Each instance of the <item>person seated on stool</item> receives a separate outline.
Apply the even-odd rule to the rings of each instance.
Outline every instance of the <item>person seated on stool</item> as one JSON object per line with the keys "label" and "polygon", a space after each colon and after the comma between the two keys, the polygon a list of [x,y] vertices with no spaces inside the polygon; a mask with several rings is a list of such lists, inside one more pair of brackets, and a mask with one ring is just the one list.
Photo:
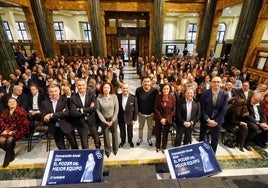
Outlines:
{"label": "person seated on stool", "polygon": [[201,115],[201,110],[200,103],[193,100],[194,94],[195,94],[194,89],[190,87],[191,88],[186,88],[184,95],[185,97],[178,101],[177,108],[176,117],[175,115],[177,122],[177,126],[175,142],[175,147],[181,145],[182,137],[184,134],[184,138],[183,145],[191,144],[192,143],[191,139],[191,135],[193,128],[195,124],[199,119]]}
{"label": "person seated on stool", "polygon": [[65,145],[64,136],[65,136],[70,144],[72,149],[78,149],[77,143],[75,138],[73,132],[74,129],[72,125],[67,122],[66,119],[69,115],[69,110],[67,102],[67,99],[60,95],[60,90],[59,86],[52,84],[48,86],[48,90],[49,98],[47,98],[42,102],[42,106],[41,111],[44,117],[44,123],[48,125],[48,130],[49,132],[53,137],[58,148],[58,149],[63,150],[61,149],[66,149]]}
{"label": "person seated on stool", "polygon": [[267,147],[266,146],[266,142],[268,139],[268,130],[267,119],[264,112],[264,104],[262,100],[264,94],[255,92],[251,98],[250,102],[247,105],[249,112],[249,117],[247,121],[249,132],[248,130],[247,142],[252,141],[259,146],[263,148]]}
{"label": "person seated on stool", "polygon": [[27,118],[27,113],[25,109],[21,107],[18,106],[18,103],[16,99],[12,97],[8,99],[7,104],[8,108],[3,111],[0,115],[0,147],[6,152],[3,164],[3,168],[7,167],[14,159],[15,158],[15,154],[14,149],[16,144],[16,140],[23,138],[25,135],[29,133],[29,122]]}
{"label": "person seated on stool", "polygon": [[229,107],[226,115],[225,116],[223,126],[226,130],[227,131],[232,133],[236,135],[237,137],[237,141],[238,147],[240,151],[244,151],[243,149],[244,147],[249,150],[251,149],[245,144],[245,143],[248,133],[248,126],[246,122],[246,118],[250,115],[249,114],[246,104],[246,100],[242,98],[236,98]]}

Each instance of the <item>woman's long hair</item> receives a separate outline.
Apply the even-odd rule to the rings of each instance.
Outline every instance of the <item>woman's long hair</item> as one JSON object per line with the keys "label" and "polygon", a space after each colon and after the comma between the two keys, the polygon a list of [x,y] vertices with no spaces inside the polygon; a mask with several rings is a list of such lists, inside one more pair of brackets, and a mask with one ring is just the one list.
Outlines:
{"label": "woman's long hair", "polygon": [[248,113],[248,109],[246,104],[246,100],[242,98],[237,98],[235,99],[234,99],[229,107],[229,108],[233,110],[238,114],[236,115],[240,115]]}
{"label": "woman's long hair", "polygon": [[[4,113],[3,120],[6,120],[9,116],[10,112],[10,108],[8,107],[2,112]],[[16,98],[12,97],[10,97],[9,99],[8,97],[7,104],[9,100],[14,99],[16,101],[17,105],[18,108],[19,104]]]}

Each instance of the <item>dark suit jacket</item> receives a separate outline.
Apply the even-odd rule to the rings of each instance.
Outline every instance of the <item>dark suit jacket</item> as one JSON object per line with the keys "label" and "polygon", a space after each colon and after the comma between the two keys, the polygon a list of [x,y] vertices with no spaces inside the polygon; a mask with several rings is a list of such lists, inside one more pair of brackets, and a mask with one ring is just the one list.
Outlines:
{"label": "dark suit jacket", "polygon": [[[187,114],[186,99],[184,98],[180,100],[177,105],[176,114],[177,125],[183,125],[184,122],[187,121]],[[200,118],[201,114],[201,110],[200,103],[193,100],[192,102],[192,106],[190,122],[191,121],[192,121],[194,125]]]}
{"label": "dark suit jacket", "polygon": [[[245,94],[244,96],[244,91],[241,89],[237,89],[236,92],[238,96],[238,97],[246,99]],[[249,89],[248,93],[248,97],[247,101],[250,102],[251,97],[253,96],[254,92],[253,90]]]}
{"label": "dark suit jacket", "polygon": [[72,125],[68,123],[65,119],[65,118],[69,116],[69,111],[67,103],[67,99],[61,96],[60,96],[58,100],[55,112],[53,110],[52,102],[50,99],[46,98],[42,103],[41,113],[42,113],[44,117],[47,114],[53,113],[53,115],[49,122],[45,123],[48,125],[48,129],[51,134],[54,135],[55,132],[56,122],[58,122],[59,126],[64,133],[70,133],[74,130],[73,129]]}
{"label": "dark suit jacket", "polygon": [[227,112],[228,106],[228,96],[226,92],[222,90],[219,91],[216,103],[217,104],[213,105],[212,94],[212,89],[208,89],[210,90],[206,90],[202,93],[200,103],[201,101],[201,114],[202,120],[207,121],[208,119],[212,119],[215,120],[220,126],[224,121],[224,117]]}
{"label": "dark suit jacket", "polygon": [[[97,106],[96,99],[94,94],[90,92],[86,92],[85,101],[85,106],[83,106],[82,102],[78,93],[76,93],[70,97],[70,115],[76,119],[78,121],[76,121],[79,125],[79,121],[81,118],[85,119],[85,116],[90,125],[96,125],[96,112]],[[90,104],[93,102],[95,104],[94,107],[90,107]],[[83,114],[82,111],[77,111],[77,108],[82,108],[83,110]]]}
{"label": "dark suit jacket", "polygon": [[127,125],[131,124],[132,121],[136,121],[137,119],[138,111],[138,107],[137,100],[135,96],[131,94],[128,95],[127,104],[126,102],[125,110],[123,110],[122,103],[122,94],[119,94],[117,95],[119,104],[118,122],[120,124],[127,124]]}
{"label": "dark suit jacket", "polygon": [[[30,92],[28,96],[28,101],[27,112],[30,112],[28,111],[33,110],[33,96]],[[45,97],[45,96],[40,93],[38,94],[38,98],[37,98],[39,110],[41,110],[42,106],[42,101],[44,101]]]}
{"label": "dark suit jacket", "polygon": [[[19,106],[24,108],[25,109],[27,108],[28,104],[28,96],[26,94],[22,93],[23,94],[19,95],[17,99]],[[3,101],[2,99],[4,107],[5,108],[9,107],[7,105],[7,103],[9,98],[12,97],[12,93],[9,93],[5,95],[2,97]]]}
{"label": "dark suit jacket", "polygon": [[[259,106],[257,106],[258,111],[259,113],[260,119],[259,123],[267,123],[267,119],[264,112],[264,104],[265,103],[261,102],[260,101]],[[248,122],[249,121],[254,123],[258,123],[257,122],[255,119],[254,111],[253,106],[249,103],[247,103],[248,108],[249,112]]]}
{"label": "dark suit jacket", "polygon": [[167,104],[165,108],[162,103],[163,96],[164,95],[161,94],[157,95],[155,100],[154,107],[154,120],[159,123],[162,118],[166,118],[168,124],[172,124],[173,120],[173,116],[175,115],[176,108],[176,104],[174,95],[173,94],[169,94],[168,98],[169,102]]}

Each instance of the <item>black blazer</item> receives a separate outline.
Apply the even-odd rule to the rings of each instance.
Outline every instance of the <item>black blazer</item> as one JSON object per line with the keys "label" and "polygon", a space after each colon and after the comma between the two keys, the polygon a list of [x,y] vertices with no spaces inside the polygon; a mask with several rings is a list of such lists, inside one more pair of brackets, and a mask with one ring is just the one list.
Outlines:
{"label": "black blazer", "polygon": [[126,102],[125,110],[123,110],[122,103],[122,94],[119,94],[117,95],[119,104],[118,122],[120,124],[127,124],[127,125],[131,124],[131,121],[136,121],[137,119],[138,111],[138,107],[137,100],[135,96],[131,94],[128,95],[127,104]]}
{"label": "black blazer", "polygon": [[[30,112],[28,111],[33,110],[32,105],[33,107],[33,96],[30,92],[28,96],[28,101],[27,112]],[[38,104],[39,110],[41,110],[42,104],[43,100],[44,102],[45,96],[43,94],[39,93],[38,96],[37,100]]]}
{"label": "black blazer", "polygon": [[[186,99],[184,98],[180,100],[177,105],[176,116],[177,125],[179,126],[183,126],[183,124],[186,120],[187,122],[187,114]],[[193,100],[192,102],[192,106],[190,122],[191,121],[192,121],[194,125],[200,118],[201,114],[201,110],[200,103]]]}
{"label": "black blazer", "polygon": [[[28,104],[28,96],[25,94],[23,93],[17,97],[17,99],[19,106],[24,108],[25,109],[27,108]],[[9,93],[5,95],[1,98],[3,99],[2,101],[5,109],[6,108],[8,107],[7,104],[9,98],[12,97],[12,93]]]}
{"label": "black blazer", "polygon": [[[70,115],[75,118],[76,121],[79,125],[79,120],[81,120],[81,118],[86,119],[89,123],[91,125],[96,125],[96,113],[97,105],[95,95],[92,93],[87,91],[86,93],[85,100],[85,106],[83,106],[82,102],[78,93],[76,93],[70,97]],[[80,109],[78,112],[77,108],[81,108],[83,109],[83,113]],[[91,103],[95,103],[93,107],[90,107]]]}
{"label": "black blazer", "polygon": [[42,103],[41,113],[42,113],[44,117],[47,114],[53,113],[51,120],[45,123],[48,125],[48,129],[51,134],[54,135],[55,132],[56,122],[58,122],[59,126],[64,133],[71,133],[73,130],[73,126],[66,121],[66,117],[70,116],[69,115],[69,109],[67,103],[67,99],[61,96],[60,96],[58,100],[55,112],[53,110],[52,101],[48,98],[45,99]]}
{"label": "black blazer", "polygon": [[[260,123],[267,123],[267,119],[264,112],[264,104],[265,103],[261,102],[260,101],[259,106],[257,106],[258,111],[260,118],[259,124]],[[249,117],[248,119],[250,122],[257,123],[257,121],[255,119],[254,111],[253,106],[249,103],[251,102],[247,103],[247,105],[249,112]]]}

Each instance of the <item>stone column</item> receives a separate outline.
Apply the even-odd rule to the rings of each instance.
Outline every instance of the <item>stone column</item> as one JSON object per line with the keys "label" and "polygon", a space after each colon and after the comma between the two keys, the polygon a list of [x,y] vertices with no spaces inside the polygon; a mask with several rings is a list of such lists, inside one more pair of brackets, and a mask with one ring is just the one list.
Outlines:
{"label": "stone column", "polygon": [[0,59],[1,59],[0,63],[1,69],[0,67],[0,72],[3,76],[4,78],[8,78],[8,75],[13,72],[14,72],[17,67],[17,64],[15,58],[14,52],[10,43],[7,35],[5,30],[3,26],[3,21],[0,15],[0,39],[1,37],[0,44]]}
{"label": "stone column", "polygon": [[198,43],[197,50],[198,55],[200,58],[202,57],[206,58],[209,45],[210,38],[213,21],[216,7],[217,0],[206,0],[203,11],[203,15],[201,24],[200,24],[198,40],[197,45]]}
{"label": "stone column", "polygon": [[30,0],[34,17],[35,17],[35,21],[38,29],[38,32],[43,50],[44,54],[46,58],[51,58],[55,57],[55,51],[53,47],[53,41],[51,36],[48,22],[45,9],[44,2],[43,0]]}
{"label": "stone column", "polygon": [[92,34],[92,40],[93,44],[94,56],[98,57],[96,56],[104,57],[104,45],[102,33],[101,21],[100,14],[101,14],[100,9],[100,0],[88,0],[89,11],[90,15],[90,26]]}
{"label": "stone column", "polygon": [[152,55],[159,59],[161,58],[162,54],[163,36],[163,31],[164,15],[164,11],[165,1],[163,0],[154,0],[154,7],[153,18],[154,16],[153,23],[153,31],[151,45],[152,43]]}
{"label": "stone column", "polygon": [[243,3],[238,23],[234,38],[234,41],[231,49],[230,56],[228,63],[228,67],[234,66],[240,69],[243,67],[250,43],[251,42],[254,31],[256,28],[256,24],[258,20],[259,13],[261,9],[263,1],[259,0],[258,1],[254,0],[244,0]]}

